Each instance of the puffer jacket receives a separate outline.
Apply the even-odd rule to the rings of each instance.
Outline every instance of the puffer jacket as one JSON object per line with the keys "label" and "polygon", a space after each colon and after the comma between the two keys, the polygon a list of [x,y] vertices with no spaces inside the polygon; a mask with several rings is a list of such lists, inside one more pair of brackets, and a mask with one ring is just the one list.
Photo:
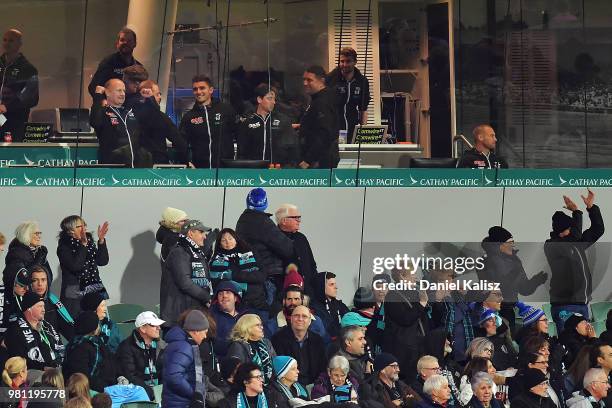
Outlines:
{"label": "puffer jacket", "polygon": [[163,376],[162,407],[183,408],[189,406],[191,401],[194,396],[196,387],[196,363],[199,359],[199,356],[194,356],[194,350],[197,350],[196,344],[186,332],[179,327],[174,327],[169,330],[164,339],[168,344],[164,351],[163,357],[164,367]]}

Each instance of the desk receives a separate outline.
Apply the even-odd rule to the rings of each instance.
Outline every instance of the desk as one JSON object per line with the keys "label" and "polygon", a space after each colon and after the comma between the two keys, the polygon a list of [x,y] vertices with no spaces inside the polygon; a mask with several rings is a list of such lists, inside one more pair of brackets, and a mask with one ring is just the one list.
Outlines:
{"label": "desk", "polygon": [[[422,148],[415,144],[339,144],[340,159],[356,159],[360,157],[362,165],[379,165],[385,168],[408,168],[410,159],[413,157],[417,158],[423,156],[423,152]],[[358,153],[361,149],[361,154]]]}
{"label": "desk", "polygon": [[13,165],[32,165],[58,167],[73,167],[77,156],[80,164],[97,164],[97,143],[79,143],[78,148],[76,143],[42,143],[38,144],[26,143],[0,143],[0,167],[7,167]]}

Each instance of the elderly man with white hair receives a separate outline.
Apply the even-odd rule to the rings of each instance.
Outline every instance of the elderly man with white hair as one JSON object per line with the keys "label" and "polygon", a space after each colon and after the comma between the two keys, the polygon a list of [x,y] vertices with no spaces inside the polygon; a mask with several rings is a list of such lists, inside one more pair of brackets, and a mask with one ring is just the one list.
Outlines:
{"label": "elderly man with white hair", "polygon": [[417,408],[433,408],[446,407],[451,397],[451,391],[447,380],[443,375],[435,374],[425,380],[423,387],[423,400],[417,404]]}
{"label": "elderly man with white hair", "polygon": [[584,377],[583,384],[584,388],[580,391],[574,392],[571,398],[567,402],[568,408],[578,408],[605,407],[605,403],[601,401],[607,397],[610,387],[608,377],[605,371],[600,368],[591,368],[586,373]]}
{"label": "elderly man with white hair", "polygon": [[283,204],[275,211],[275,216],[278,227],[283,233],[293,241],[294,245],[295,256],[294,263],[298,265],[298,270],[304,280],[305,288],[305,294],[311,297],[313,296],[313,292],[314,278],[317,272],[317,265],[309,242],[306,236],[299,231],[301,224],[301,214],[297,206],[290,204]]}

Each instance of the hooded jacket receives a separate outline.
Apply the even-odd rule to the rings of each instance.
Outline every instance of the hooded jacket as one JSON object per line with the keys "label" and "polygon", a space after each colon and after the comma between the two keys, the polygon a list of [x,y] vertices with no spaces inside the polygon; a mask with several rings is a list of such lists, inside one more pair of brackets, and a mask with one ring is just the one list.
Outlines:
{"label": "hooded jacket", "polygon": [[210,280],[207,260],[199,247],[185,236],[181,235],[177,246],[172,249],[163,267],[160,290],[160,317],[171,325],[176,324],[180,314],[187,309],[197,308],[207,305],[212,296],[212,286]]}
{"label": "hooded jacket", "polygon": [[73,317],[66,307],[55,294],[50,291],[49,282],[49,277],[47,272],[47,290],[44,295],[45,303],[45,320],[49,323],[64,336],[65,339],[70,340],[74,337],[74,326],[75,322]]}
{"label": "hooded jacket", "polygon": [[249,311],[245,309],[238,302],[236,305],[236,316],[232,316],[228,313],[222,311],[217,303],[214,301],[210,309],[211,313],[213,316],[217,325],[216,330],[216,335],[214,341],[214,345],[215,353],[220,360],[225,357],[230,343],[229,336],[238,319]]}
{"label": "hooded jacket", "polygon": [[216,168],[222,166],[221,159],[234,159],[234,141],[237,136],[237,115],[233,108],[229,105],[213,98],[209,106],[203,106],[195,103],[192,109],[182,117],[179,130],[191,151],[192,162],[198,168]]}
{"label": "hooded jacket", "polygon": [[131,335],[122,341],[119,346],[117,352],[117,360],[119,364],[119,372],[128,379],[131,384],[135,384],[143,387],[152,401],[155,397],[152,387],[161,383],[160,379],[163,378],[163,374],[159,357],[159,351],[157,341],[153,341],[150,346],[146,346],[138,330],[134,330]]}
{"label": "hooded jacket", "polygon": [[338,142],[339,132],[338,115],[335,103],[335,98],[333,92],[330,88],[325,88],[311,96],[311,102],[303,116],[300,122],[299,134],[302,142],[302,160],[309,164],[312,168],[336,168],[339,161],[339,151]]}
{"label": "hooded jacket", "polygon": [[294,256],[294,252],[293,241],[280,231],[270,218],[272,214],[261,211],[246,209],[240,216],[236,225],[236,232],[250,247],[257,261],[259,268],[265,272],[267,276],[280,275],[284,274],[283,264]]}
{"label": "hooded jacket", "polygon": [[335,91],[336,99],[336,106],[338,117],[339,129],[347,130],[347,143],[350,143],[355,126],[359,123],[360,112],[366,111],[371,100],[369,85],[368,79],[362,74],[358,68],[354,68],[354,75],[352,81],[347,81],[343,76],[339,67],[337,67],[329,73],[326,79],[326,84]]}
{"label": "hooded jacket", "polygon": [[590,227],[582,232],[582,212],[578,210],[572,212],[573,225],[570,229],[570,235],[562,238],[554,231],[550,233],[550,238],[545,242],[544,250],[552,275],[550,285],[550,301],[551,305],[575,304],[586,304],[591,300],[592,288],[592,277],[585,251],[602,236],[605,230],[602,216],[598,206],[594,205],[587,210],[591,223]]}
{"label": "hooded jacket", "polygon": [[38,104],[39,98],[38,70],[28,61],[24,55],[20,53],[14,61],[10,63],[7,62],[5,53],[0,58],[0,103],[6,106],[7,112],[3,114],[8,121],[4,126],[0,127],[2,131],[13,131],[14,142],[21,142],[24,134],[24,124],[28,120],[30,109]]}
{"label": "hooded jacket", "polygon": [[459,168],[487,169],[504,168],[508,168],[507,162],[502,158],[498,156],[492,150],[488,156],[476,150],[476,148],[473,148],[464,152],[456,167]]}
{"label": "hooded jacket", "polygon": [[328,298],[325,294],[325,289],[327,272],[320,272],[315,275],[314,284],[314,292],[313,297],[311,300],[311,306],[317,317],[320,317],[326,330],[332,341],[336,339],[340,334],[341,327],[340,322],[343,316],[350,311],[348,308],[341,300],[334,298]]}
{"label": "hooded jacket", "polygon": [[62,366],[64,378],[68,378],[75,373],[83,373],[88,377],[91,389],[98,392],[103,392],[105,387],[116,384],[119,375],[116,362],[115,357],[107,347],[99,336],[75,336],[67,346],[66,358]]}

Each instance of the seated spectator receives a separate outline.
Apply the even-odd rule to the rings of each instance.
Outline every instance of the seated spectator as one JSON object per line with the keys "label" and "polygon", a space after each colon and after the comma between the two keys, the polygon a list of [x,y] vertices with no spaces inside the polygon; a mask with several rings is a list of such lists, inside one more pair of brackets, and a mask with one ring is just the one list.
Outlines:
{"label": "seated spectator", "polygon": [[90,394],[89,379],[85,374],[81,373],[75,373],[68,377],[68,381],[66,384],[67,399],[78,397],[83,397],[89,400],[90,398]]}
{"label": "seated spectator", "polygon": [[122,337],[116,324],[109,318],[106,302],[101,293],[97,292],[91,292],[82,297],[80,304],[82,311],[91,311],[96,313],[100,321],[100,332],[99,336],[111,352],[115,353],[122,339]]}
{"label": "seated spectator", "polygon": [[156,233],[156,241],[162,245],[160,256],[162,267],[170,252],[178,243],[180,231],[185,222],[188,218],[187,214],[182,210],[170,207],[168,207],[163,210],[161,218],[162,218],[159,222],[159,227]]}
{"label": "seated spectator", "polygon": [[[483,372],[488,374],[491,380],[495,379],[496,370],[490,360],[483,357],[473,357],[468,363],[464,369],[463,374],[460,380],[460,394],[459,401],[460,405],[465,406],[471,403],[474,395],[474,391],[472,385],[474,377],[478,374]],[[494,396],[497,392],[497,385],[493,380],[491,387]]]}
{"label": "seated spectator", "polygon": [[161,325],[165,323],[163,320],[159,319],[155,313],[147,311],[139,314],[136,319],[135,324],[135,328],[130,336],[123,340],[120,344],[117,351],[117,357],[121,374],[127,378],[131,384],[139,385],[145,389],[151,401],[155,401],[155,396],[152,388],[160,383],[160,379],[164,377],[161,372],[161,361],[158,361],[159,355],[158,340],[159,342]]}
{"label": "seated spectator", "polygon": [[[560,393],[559,390],[564,390],[564,385],[563,374],[565,370],[563,366],[562,360],[565,350],[563,346],[558,343],[557,338],[541,335],[536,336],[531,336],[524,340],[523,344],[520,348],[519,361],[524,361],[524,357],[535,353],[544,356],[548,362],[548,374],[550,383],[552,388]],[[565,392],[563,397],[571,395]]]}
{"label": "seated spectator", "polygon": [[426,339],[428,340],[424,345],[424,352],[436,358],[441,370],[437,373],[447,378],[451,392],[451,397],[448,403],[448,407],[458,407],[460,392],[458,387],[460,383],[462,368],[451,356],[453,351],[454,343],[451,343],[452,335],[447,332],[444,328],[439,328],[430,332]]}
{"label": "seated spectator", "polygon": [[216,240],[213,258],[210,264],[210,274],[214,290],[221,280],[234,280],[242,293],[242,301],[244,305],[256,313],[261,315],[263,320],[267,320],[269,306],[266,300],[266,294],[265,283],[267,276],[265,270],[259,268],[257,261],[248,245],[237,235],[235,231],[229,228],[223,228],[219,234],[219,239]]}
{"label": "seated spectator", "polygon": [[299,373],[299,382],[304,385],[313,384],[318,375],[325,370],[326,364],[325,354],[323,351],[325,348],[322,338],[315,333],[309,330],[313,317],[309,309],[304,306],[298,306],[293,309],[289,326],[287,326],[278,331],[272,338],[272,343],[277,354],[291,357],[296,360],[297,364],[300,368]]}
{"label": "seated spectator", "polygon": [[569,398],[573,393],[582,389],[582,382],[586,373],[592,366],[591,356],[594,345],[587,345],[580,350],[574,360],[574,361],[565,374],[563,380],[563,385],[566,398]]}
{"label": "seated spectator", "polygon": [[341,320],[344,315],[349,312],[348,308],[341,300],[337,299],[337,294],[338,290],[336,282],[336,275],[330,272],[320,272],[316,274],[314,281],[313,297],[310,305],[314,311],[316,316],[322,319],[323,324],[332,341],[334,341],[340,334],[341,324]]}
{"label": "seated spectator", "polygon": [[9,358],[5,363],[2,375],[2,381],[7,388],[14,390],[22,389],[28,387],[28,382],[27,378],[28,374],[28,367],[25,358],[18,356]]}
{"label": "seated spectator", "polygon": [[[22,314],[21,304],[24,296],[30,287],[31,281],[28,270],[25,268],[21,268],[14,277],[14,283],[10,286],[6,286],[3,293],[5,297],[4,309],[2,317],[3,318],[1,331],[0,333],[3,334],[11,323],[15,322]],[[10,287],[12,287],[12,292],[10,296],[8,294]]]}
{"label": "seated spectator", "polygon": [[[291,284],[284,288],[282,303],[282,310],[277,313],[276,316],[272,316],[268,321],[266,325],[266,335],[271,337],[287,324],[295,307],[306,304],[305,303],[303,288],[297,285]],[[330,341],[329,336],[324,327],[322,319],[313,314],[313,319],[309,329],[320,336],[326,345]],[[303,283],[303,281],[298,282]]]}
{"label": "seated spectator", "polygon": [[608,396],[609,388],[610,390],[609,378],[606,372],[599,368],[591,368],[586,373],[584,377],[582,390],[574,393],[567,403],[568,408],[576,408],[605,407],[605,403],[602,401]]}
{"label": "seated spectator", "polygon": [[203,248],[206,235],[210,228],[205,226],[198,220],[189,220],[183,225],[177,246],[172,249],[163,267],[160,290],[160,307],[161,317],[170,325],[176,324],[180,314],[186,310],[205,306],[210,302],[213,293],[208,270],[207,259],[204,253]]}
{"label": "seated spectator", "polygon": [[68,341],[74,336],[74,320],[70,313],[57,296],[50,291],[48,286],[49,280],[47,270],[39,265],[36,265],[31,268],[30,277],[32,291],[39,296],[45,299],[45,320],[58,330]]}
{"label": "seated spectator", "polygon": [[484,309],[481,313],[478,323],[479,327],[476,331],[477,336],[488,339],[493,345],[495,352],[492,357],[492,364],[499,370],[504,370],[515,367],[517,363],[517,352],[514,347],[509,328],[504,321],[494,310],[488,309]]}
{"label": "seated spectator", "polygon": [[99,393],[95,395],[91,398],[91,402],[92,408],[112,408],[112,400],[109,394],[108,394],[104,392],[103,393]]}
{"label": "seated spectator", "polygon": [[413,407],[422,399],[416,392],[399,379],[400,366],[397,360],[393,355],[386,353],[382,353],[376,356],[373,375],[363,382],[360,388],[360,405],[367,408],[395,408],[399,406],[406,408]]}
{"label": "seated spectator", "polygon": [[64,406],[64,408],[92,408],[91,401],[84,397],[80,396],[78,397],[74,397],[68,400]]}
{"label": "seated spectator", "polygon": [[[43,373],[40,382],[34,384],[32,387],[39,387],[49,389],[65,391],[64,379],[60,368],[47,368]],[[58,398],[54,395],[53,401],[37,400],[31,400],[27,403],[29,408],[62,408],[65,402],[65,398]]]}
{"label": "seated spectator", "polygon": [[[612,346],[604,342],[599,342],[596,346],[592,347],[590,355],[591,367],[601,368],[609,378],[612,371]],[[607,406],[612,406],[612,393],[608,393],[610,394],[602,399]]]}
{"label": "seated spectator", "polygon": [[78,316],[75,323],[75,336],[68,344],[66,348],[66,358],[62,367],[64,376],[68,378],[76,373],[81,373],[86,375],[89,381],[91,389],[98,392],[103,392],[105,387],[116,384],[118,375],[117,366],[114,356],[100,336],[99,318],[94,311],[83,311]]}
{"label": "seated spectator", "polygon": [[278,295],[279,296],[283,287],[284,271],[284,266],[291,261],[294,255],[294,248],[293,241],[280,231],[270,218],[272,214],[264,212],[268,206],[267,194],[263,188],[255,188],[250,191],[246,199],[247,207],[238,219],[236,226],[236,234],[244,240],[251,247],[259,268],[267,275],[267,279],[274,285],[274,293],[267,293],[267,302],[269,306]]}
{"label": "seated spectator", "polygon": [[302,216],[298,207],[292,204],[282,204],[275,212],[276,223],[279,229],[288,237],[293,241],[295,254],[292,262],[296,264],[299,272],[304,281],[304,293],[312,298],[314,294],[314,279],[317,273],[317,265],[309,242],[307,238],[300,230]]}
{"label": "seated spectator", "polygon": [[273,358],[273,364],[275,379],[272,383],[272,387],[277,390],[281,400],[284,400],[286,404],[290,406],[293,405],[290,401],[297,399],[297,402],[304,402],[310,400],[307,390],[304,387],[298,380],[300,370],[298,368],[298,363],[294,358],[287,356],[278,356]]}
{"label": "seated spectator", "polygon": [[441,371],[441,367],[440,366],[437,358],[433,356],[429,355],[424,355],[418,359],[416,367],[417,375],[416,379],[410,384],[411,388],[417,392],[421,397],[421,398],[425,398],[427,396],[423,390],[423,385],[427,379],[434,375],[439,375]]}
{"label": "seated spectator", "polygon": [[209,323],[205,315],[200,310],[191,310],[186,315],[182,327],[172,327],[165,336],[165,340],[168,344],[164,352],[162,403],[163,407],[175,407],[195,406],[199,404],[204,407],[205,381],[202,365],[197,363],[202,360],[199,354],[199,346],[207,336],[207,332],[209,328]]}
{"label": "seated spectator", "polygon": [[341,348],[336,354],[344,357],[349,361],[350,369],[350,373],[358,382],[361,385],[368,375],[372,373],[372,364],[365,352],[366,341],[365,336],[365,328],[358,326],[348,326],[343,329],[341,335]]}
{"label": "seated spectator", "polygon": [[374,342],[374,338],[376,329],[376,322],[374,319],[374,314],[375,302],[373,293],[371,289],[366,287],[359,287],[354,294],[353,301],[354,308],[343,316],[341,320],[341,327],[345,327],[353,325],[364,327],[366,338],[366,353],[371,360],[374,360],[376,346]]}
{"label": "seated spectator", "polygon": [[269,384],[272,378],[273,370],[272,359],[277,355],[270,341],[264,337],[263,325],[260,316],[253,314],[244,314],[237,322],[230,335],[230,343],[227,355],[229,357],[237,357],[242,363],[253,362],[258,365],[264,376],[264,383]]}
{"label": "seated spectator", "polygon": [[507,377],[507,383],[509,386],[509,391],[508,395],[511,403],[515,398],[526,390],[524,384],[524,378],[526,371],[530,368],[535,368],[541,370],[549,379],[549,386],[547,390],[547,394],[556,407],[562,407],[564,400],[564,391],[560,383],[553,382],[550,377],[548,366],[548,357],[542,354],[536,353],[531,353],[529,354],[522,354],[519,363],[519,367],[517,373],[512,377]]}
{"label": "seated spectator", "polygon": [[565,321],[564,326],[564,330],[560,333],[559,338],[560,343],[565,347],[566,351],[564,362],[567,367],[571,366],[578,353],[583,346],[596,340],[596,335],[593,327],[584,316],[578,313],[572,313]]}
{"label": "seated spectator", "polygon": [[18,319],[9,326],[4,338],[4,343],[9,357],[18,356],[26,358],[28,369],[42,370],[46,367],[57,367],[61,364],[64,354],[64,348],[59,334],[53,326],[44,320],[45,308],[44,299],[32,292],[27,292],[23,297],[21,304],[22,314]]}
{"label": "seated spectator", "polygon": [[492,342],[488,339],[484,337],[477,337],[469,343],[466,353],[468,360],[474,357],[483,357],[492,360],[494,352],[494,346]]}
{"label": "seated spectator", "polygon": [[555,406],[552,400],[548,396],[547,390],[548,388],[548,381],[545,375],[541,370],[534,368],[528,368],[525,372],[523,383],[525,388],[526,389],[511,402],[513,408],[554,408]]}
{"label": "seated spectator", "polygon": [[265,376],[258,365],[252,362],[245,362],[239,366],[233,378],[234,382],[230,392],[225,399],[220,402],[219,408],[246,408],[250,407],[255,408],[273,407],[280,408],[289,408],[280,397],[277,392],[264,388],[264,382]]}
{"label": "seated spectator", "polygon": [[543,336],[548,340],[549,335],[548,331],[549,323],[547,318],[543,310],[526,304],[522,302],[517,302],[517,306],[519,310],[519,314],[523,320],[523,324],[514,337],[521,349],[524,341],[530,337],[535,336]]}
{"label": "seated spectator", "polygon": [[449,401],[451,392],[445,377],[435,374],[425,380],[423,387],[423,400],[417,403],[417,408],[429,408],[446,407],[448,401]]}
{"label": "seated spectator", "polygon": [[467,405],[464,406],[467,408],[503,408],[503,403],[495,398],[495,392],[493,391],[494,383],[490,375],[485,372],[476,372],[471,379],[471,385],[473,396]]}
{"label": "seated spectator", "polygon": [[216,329],[217,331],[214,342],[214,346],[216,354],[219,358],[225,357],[229,346],[229,337],[232,330],[239,318],[244,315],[246,311],[241,302],[241,292],[233,281],[221,281],[217,286],[210,310],[216,322]]}
{"label": "seated spectator", "polygon": [[[108,231],[108,221],[97,229],[98,239],[96,243],[92,234],[87,231],[87,225],[84,219],[77,215],[71,215],[61,220],[57,252],[62,272],[60,299],[74,318],[80,313],[80,300],[83,295],[90,292],[99,292],[104,299],[108,299],[108,294],[101,280],[98,267],[107,265],[109,261],[109,256],[105,238]],[[50,280],[47,285],[51,287]]]}
{"label": "seated spectator", "polygon": [[349,362],[344,356],[336,355],[329,360],[327,371],[320,374],[314,384],[311,395],[314,400],[329,395],[330,401],[336,403],[353,402],[357,402],[358,398],[358,394],[359,384],[356,378],[350,375],[350,367]]}

